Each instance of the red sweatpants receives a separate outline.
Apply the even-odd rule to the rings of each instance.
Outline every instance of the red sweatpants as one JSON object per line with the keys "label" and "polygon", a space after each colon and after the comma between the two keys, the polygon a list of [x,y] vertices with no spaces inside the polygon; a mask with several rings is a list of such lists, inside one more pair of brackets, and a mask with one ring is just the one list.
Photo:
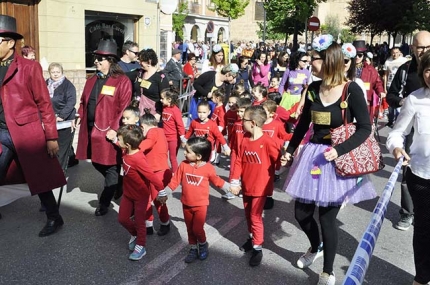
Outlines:
{"label": "red sweatpants", "polygon": [[[162,205],[156,199],[158,195],[158,192],[152,184],[150,185],[151,193],[151,199],[148,200],[146,214],[146,220],[151,221],[155,220],[154,219],[151,202],[153,201],[156,209],[159,216],[160,221],[163,225],[168,223],[170,218],[169,215],[168,209],[166,204]],[[172,173],[170,169],[168,169],[164,171],[160,171],[153,173],[158,176],[161,180],[162,179],[164,187],[169,183],[172,177]]]}
{"label": "red sweatpants", "polygon": [[230,168],[229,181],[231,180],[231,176],[233,173],[235,162],[237,158],[237,156],[236,151],[232,150],[231,149],[230,160]]}
{"label": "red sweatpants", "polygon": [[183,206],[184,219],[186,224],[188,236],[188,240],[190,245],[194,245],[198,243],[196,242],[202,243],[206,243],[206,237],[204,229],[204,226],[206,218],[207,210],[207,206],[198,206],[192,207],[184,205]]}
{"label": "red sweatpants", "polygon": [[248,232],[252,234],[253,245],[262,245],[264,241],[264,228],[262,215],[264,206],[266,200],[266,196],[260,197],[255,197],[243,195],[243,202],[248,228]]}
{"label": "red sweatpants", "polygon": [[[123,195],[120,204],[118,219],[119,223],[132,235],[137,237],[136,243],[139,245],[146,246],[146,222],[145,224],[146,206],[150,198],[149,195],[144,195],[146,196],[139,200],[133,200],[129,198],[125,195]],[[134,221],[129,218],[134,214]]]}
{"label": "red sweatpants", "polygon": [[173,141],[169,141],[167,142],[168,144],[169,158],[171,166],[172,172],[174,172],[177,170],[178,166],[177,155],[179,148],[180,145],[179,140],[175,140]]}

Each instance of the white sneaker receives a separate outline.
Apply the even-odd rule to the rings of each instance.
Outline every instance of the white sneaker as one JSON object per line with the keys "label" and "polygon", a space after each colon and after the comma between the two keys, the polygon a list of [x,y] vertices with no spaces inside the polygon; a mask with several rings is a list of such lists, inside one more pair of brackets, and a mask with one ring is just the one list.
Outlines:
{"label": "white sneaker", "polygon": [[318,283],[316,284],[319,285],[335,285],[336,279],[334,273],[330,274],[330,275],[324,272],[320,274]]}
{"label": "white sneaker", "polygon": [[223,195],[222,194],[222,198],[229,200],[236,198],[234,197],[236,196],[229,192],[227,193]]}
{"label": "white sneaker", "polygon": [[323,256],[323,251],[322,244],[318,247],[318,251],[315,253],[311,253],[312,248],[310,247],[307,252],[300,257],[297,262],[297,266],[302,269],[304,269],[308,267],[317,259]]}

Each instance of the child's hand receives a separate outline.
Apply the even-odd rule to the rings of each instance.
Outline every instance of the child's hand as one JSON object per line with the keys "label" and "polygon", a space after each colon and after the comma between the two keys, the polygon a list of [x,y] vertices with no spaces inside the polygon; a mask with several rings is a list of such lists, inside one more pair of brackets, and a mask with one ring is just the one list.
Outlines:
{"label": "child's hand", "polygon": [[182,148],[185,148],[186,144],[187,143],[182,142],[181,145]]}
{"label": "child's hand", "polygon": [[230,192],[235,195],[238,195],[241,189],[241,187],[239,186],[231,186],[230,188]]}
{"label": "child's hand", "polygon": [[227,149],[229,150],[225,150],[224,153],[226,156],[230,156],[231,152],[231,149]]}
{"label": "child's hand", "polygon": [[166,196],[162,197],[157,197],[157,201],[159,201],[163,206],[165,204],[168,199],[168,197]]}
{"label": "child's hand", "polygon": [[107,130],[106,138],[111,141],[113,141],[117,136],[117,132],[113,130],[109,130],[108,132]]}
{"label": "child's hand", "polygon": [[293,162],[293,158],[291,154],[289,153],[285,153],[281,158],[281,165],[284,166],[288,167],[291,166],[292,162]]}

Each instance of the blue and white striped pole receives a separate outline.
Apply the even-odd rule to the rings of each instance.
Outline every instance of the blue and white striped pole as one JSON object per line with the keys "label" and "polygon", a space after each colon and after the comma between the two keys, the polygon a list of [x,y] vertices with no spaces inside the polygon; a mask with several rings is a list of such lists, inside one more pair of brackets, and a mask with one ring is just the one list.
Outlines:
{"label": "blue and white striped pole", "polygon": [[369,224],[360,241],[354,256],[352,260],[344,280],[343,285],[360,285],[363,283],[375,246],[386,212],[388,203],[389,202],[403,162],[403,158],[398,161],[398,162],[385,187],[384,190],[375,207]]}

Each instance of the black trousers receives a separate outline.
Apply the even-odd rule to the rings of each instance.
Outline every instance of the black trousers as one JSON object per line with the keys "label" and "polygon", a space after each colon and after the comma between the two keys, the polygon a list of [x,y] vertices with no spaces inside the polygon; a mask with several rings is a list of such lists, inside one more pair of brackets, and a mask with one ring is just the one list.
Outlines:
{"label": "black trousers", "polygon": [[58,158],[61,166],[63,170],[66,169],[68,163],[69,157],[70,156],[72,151],[71,144],[72,140],[74,136],[74,132],[75,131],[71,132],[71,128],[65,128],[67,129],[58,130],[58,141],[59,147]]}
{"label": "black trousers", "polygon": [[92,162],[93,165],[97,171],[101,173],[104,177],[105,181],[104,182],[104,188],[100,196],[99,204],[104,206],[109,207],[111,201],[114,196],[115,192],[119,186],[119,179],[120,165],[104,165]]}
{"label": "black trousers", "polygon": [[413,243],[414,257],[416,272],[415,281],[421,284],[427,284],[430,280],[430,179],[424,179],[412,173],[409,166],[406,171],[406,182],[413,201],[414,209],[414,230]]}
{"label": "black trousers", "polygon": [[[333,272],[333,265],[337,249],[338,241],[338,231],[336,223],[337,215],[340,209],[340,205],[335,207],[319,207],[319,220],[321,225],[321,229],[323,241],[324,257],[324,263],[323,272],[330,274]],[[296,201],[295,204],[295,217],[298,222],[310,241],[313,253],[317,252],[318,247],[320,243],[320,237],[318,225],[313,216],[315,211],[316,205],[312,204],[307,204]]]}
{"label": "black trousers", "polygon": [[[406,173],[407,167],[403,166],[402,172],[401,191],[401,208],[398,213],[402,214],[413,215],[414,213],[414,207],[412,199],[410,194],[408,188],[406,181]],[[412,128],[410,134],[406,136],[405,141],[405,150],[408,154],[410,151],[410,147],[412,143],[413,133],[414,135],[414,129]]]}

